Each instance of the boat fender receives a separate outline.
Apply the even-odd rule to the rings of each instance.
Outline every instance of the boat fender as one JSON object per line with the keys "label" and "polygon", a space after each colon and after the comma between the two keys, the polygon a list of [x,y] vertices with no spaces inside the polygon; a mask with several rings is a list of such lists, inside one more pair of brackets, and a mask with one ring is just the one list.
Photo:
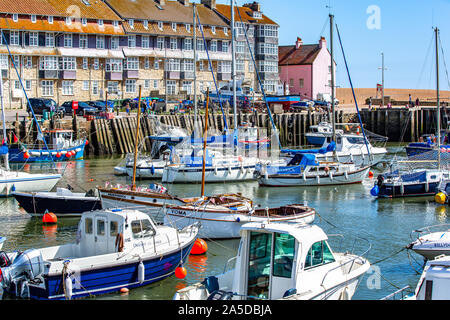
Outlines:
{"label": "boat fender", "polygon": [[214,175],[217,175],[218,174],[218,170],[216,166],[214,169]]}
{"label": "boat fender", "polygon": [[67,275],[64,281],[65,281],[65,296],[67,300],[70,300],[72,298],[73,292],[73,286],[72,279],[70,275]]}
{"label": "boat fender", "polygon": [[400,186],[400,192],[402,196],[404,193],[404,185],[403,182]]}
{"label": "boat fender", "polygon": [[329,174],[330,180],[333,181],[333,174],[330,170]]}
{"label": "boat fender", "polygon": [[229,168],[228,166],[228,170],[227,168],[229,174],[231,174],[232,170],[231,166]]}
{"label": "boat fender", "polygon": [[138,266],[138,280],[141,285],[144,282],[145,278],[145,267],[142,261],[141,260]]}
{"label": "boat fender", "polygon": [[375,185],[371,190],[370,192],[372,196],[377,197],[379,194],[379,186],[377,185]]}
{"label": "boat fender", "polygon": [[268,179],[268,173],[266,170],[264,173],[264,177],[267,181]]}
{"label": "boat fender", "polygon": [[346,170],[344,174],[346,180],[348,180],[349,179],[348,174],[348,173]]}
{"label": "boat fender", "polygon": [[124,246],[124,244],[123,233],[118,233],[116,237],[115,244],[116,249],[117,247],[118,252],[123,252]]}

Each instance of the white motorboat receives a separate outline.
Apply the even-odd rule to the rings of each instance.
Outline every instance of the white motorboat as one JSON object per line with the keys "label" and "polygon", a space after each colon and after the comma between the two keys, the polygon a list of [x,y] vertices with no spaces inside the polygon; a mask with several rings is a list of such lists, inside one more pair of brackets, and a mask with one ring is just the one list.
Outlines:
{"label": "white motorboat", "polygon": [[[241,230],[241,239],[237,256],[228,261],[222,274],[206,278],[203,282],[178,290],[174,296],[174,300],[275,300],[279,299],[296,300],[324,300],[351,299],[355,292],[361,278],[370,268],[370,262],[364,257],[369,250],[361,255],[350,253],[334,253],[328,243],[328,238],[324,231],[317,225],[261,222],[244,224]],[[235,260],[235,267],[229,269],[228,264]]]}
{"label": "white motorboat", "polygon": [[[198,237],[212,239],[227,239],[240,237],[240,230],[243,225],[249,222],[260,222],[264,221],[275,222],[298,223],[313,223],[316,213],[314,209],[301,205],[288,205],[275,208],[257,209],[253,209],[239,203],[227,202],[234,199],[228,199],[224,197],[207,198],[209,203],[214,199],[215,204],[214,206],[202,203],[194,203],[167,209],[164,221],[166,225],[172,225],[178,228],[183,228],[194,222],[200,222],[201,226]],[[221,206],[218,202],[220,201],[225,201]],[[244,209],[240,210],[239,204]]]}
{"label": "white motorboat", "polygon": [[297,154],[292,158],[288,164],[282,165],[273,165],[259,164],[255,170],[255,176],[261,186],[283,187],[306,186],[315,186],[338,185],[361,183],[368,175],[370,168],[369,166],[363,167],[358,167],[353,163],[343,163],[335,162],[317,161],[315,155],[305,154]]}
{"label": "white motorboat", "polygon": [[0,196],[6,197],[11,196],[13,192],[26,192],[49,191],[56,185],[61,178],[61,174],[30,173],[18,171],[11,171],[3,169],[0,169]]}
{"label": "white motorboat", "polygon": [[411,235],[412,239],[416,234],[416,239],[411,242],[407,247],[412,250],[418,254],[422,255],[425,259],[432,260],[436,257],[442,255],[450,255],[450,224],[440,224],[442,225],[437,225],[426,227],[413,231]]}
{"label": "white motorboat", "polygon": [[[205,161],[205,183],[240,181],[250,181],[255,179],[253,174],[256,166],[261,160],[255,157],[236,156],[232,154],[228,155],[218,151],[207,150]],[[202,182],[203,174],[203,150],[199,149],[194,149],[191,155],[180,157],[179,163],[171,164],[165,167],[162,179],[162,183],[198,183]]]}
{"label": "white motorboat", "polygon": [[0,251],[2,249],[3,245],[6,240],[6,238],[4,237],[0,237]]}
{"label": "white motorboat", "polygon": [[164,279],[174,274],[176,268],[185,262],[197,237],[199,225],[191,225],[183,230],[179,230],[166,226],[158,226],[144,213],[133,210],[104,210],[84,213],[79,223],[76,243],[36,249],[30,249],[23,252],[2,253],[7,265],[1,268],[3,279],[1,283],[3,289],[11,295],[22,298],[60,300],[86,297],[119,291],[123,288],[134,288],[150,284]]}

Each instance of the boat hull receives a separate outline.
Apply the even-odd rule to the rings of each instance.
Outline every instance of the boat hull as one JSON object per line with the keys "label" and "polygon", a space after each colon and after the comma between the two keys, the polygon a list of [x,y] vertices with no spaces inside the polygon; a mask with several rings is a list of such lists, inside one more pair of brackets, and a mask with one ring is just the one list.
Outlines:
{"label": "boat hull", "polygon": [[326,138],[324,135],[320,134],[305,134],[305,136],[307,140],[308,145],[321,146],[325,143],[326,139]]}
{"label": "boat hull", "polygon": [[0,176],[0,196],[5,197],[13,196],[12,195],[13,192],[27,192],[50,191],[54,187],[61,178],[61,175],[57,174],[50,175],[38,174],[31,174],[20,172],[17,174],[12,174],[10,173],[5,176]]}
{"label": "boat hull", "polygon": [[[176,250],[171,253],[162,255],[157,255],[151,258],[142,260],[145,268],[145,275],[143,283],[138,281],[138,274],[139,260],[134,259],[134,262],[113,266],[108,266],[96,269],[92,268],[80,271],[80,286],[74,286],[72,295],[72,299],[87,297],[91,296],[116,292],[122,288],[126,288],[130,289],[148,285],[164,279],[174,274],[175,270],[179,265],[181,261],[186,261],[195,240],[194,240]],[[57,274],[44,277],[45,285],[45,289],[39,286],[29,285],[30,298],[37,300],[66,300],[63,285],[63,274]]]}
{"label": "boat hull", "polygon": [[12,194],[17,201],[18,201],[20,206],[28,213],[31,215],[43,215],[46,211],[51,212],[58,216],[80,216],[84,212],[98,210],[102,209],[100,198],[90,197],[72,197],[56,196],[54,192],[47,196],[37,193],[22,193],[16,192]]}
{"label": "boat hull", "polygon": [[337,185],[352,184],[361,183],[368,175],[370,168],[366,167],[359,170],[347,173],[347,176],[345,173],[341,173],[334,175],[325,175],[317,177],[318,176],[307,176],[303,177],[302,175],[274,175],[262,176],[257,180],[261,186],[280,187],[310,186],[328,186]]}
{"label": "boat hull", "polygon": [[428,192],[426,183],[408,184],[404,184],[402,188],[400,185],[385,184],[378,189],[380,190],[378,196],[380,198],[393,198],[410,197],[433,196],[437,193],[439,185],[439,182],[429,183],[428,186]]}
{"label": "boat hull", "polygon": [[[57,162],[77,160],[82,160],[84,157],[84,151],[86,143],[86,139],[82,144],[69,148],[55,150],[55,149],[46,150],[42,149],[28,149],[27,151],[30,157],[26,160],[24,151],[20,149],[14,148],[9,149],[8,158],[10,163],[34,163]],[[67,152],[75,152],[75,156],[68,157],[66,156]],[[61,155],[58,159],[57,155],[59,152]]]}
{"label": "boat hull", "polygon": [[[254,175],[255,165],[245,165],[241,166],[221,167],[213,168],[210,167],[205,169],[205,183],[213,183],[243,181],[251,181],[255,180]],[[164,171],[162,182],[167,183],[202,183],[202,168],[180,168],[168,166]]]}

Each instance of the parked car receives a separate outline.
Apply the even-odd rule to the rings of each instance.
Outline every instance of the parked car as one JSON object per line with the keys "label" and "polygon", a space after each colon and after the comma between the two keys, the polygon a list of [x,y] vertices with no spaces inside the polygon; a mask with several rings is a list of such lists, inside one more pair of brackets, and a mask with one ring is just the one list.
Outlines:
{"label": "parked car", "polygon": [[94,107],[96,108],[98,112],[105,112],[106,110],[106,102],[102,101],[86,101],[86,102],[89,106]]}
{"label": "parked car", "polygon": [[136,100],[127,98],[122,101],[122,107],[125,107],[128,103],[130,107],[130,110],[136,109],[138,105],[138,101],[136,101],[139,99],[136,99]]}
{"label": "parked car", "polygon": [[[39,115],[43,115],[44,112],[50,112],[53,106],[56,113],[64,113],[64,108],[57,105],[57,104],[53,99],[43,98],[30,98],[29,101],[34,112],[34,114]],[[26,108],[28,113],[31,114],[30,106],[28,103]]]}
{"label": "parked car", "polygon": [[[85,102],[79,101],[78,102],[78,108],[76,112],[77,115],[94,114],[98,112],[97,108],[91,106]],[[73,101],[67,101],[62,104],[62,107],[64,107],[64,113],[70,115],[73,113],[73,107],[72,109]]]}

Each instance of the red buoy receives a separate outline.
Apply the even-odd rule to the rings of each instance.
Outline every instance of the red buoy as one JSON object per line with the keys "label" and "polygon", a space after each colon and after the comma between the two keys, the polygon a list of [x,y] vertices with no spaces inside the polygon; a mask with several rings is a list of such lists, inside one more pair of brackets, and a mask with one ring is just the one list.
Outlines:
{"label": "red buoy", "polygon": [[88,145],[90,143],[88,142],[90,141],[86,140],[85,145]]}
{"label": "red buoy", "polygon": [[207,245],[205,240],[198,238],[195,242],[191,250],[190,254],[195,255],[202,255],[206,253],[207,251]]}
{"label": "red buoy", "polygon": [[24,158],[27,159],[31,158],[30,157],[29,153],[27,152],[24,153]]}
{"label": "red buoy", "polygon": [[175,276],[179,279],[184,279],[186,277],[187,273],[187,271],[185,267],[181,266],[179,267],[177,267],[175,271]]}
{"label": "red buoy", "polygon": [[369,178],[373,178],[374,176],[373,172],[371,171],[369,171]]}
{"label": "red buoy", "polygon": [[71,152],[70,151],[66,153],[66,157],[69,158],[71,157]]}
{"label": "red buoy", "polygon": [[51,212],[46,212],[43,217],[42,222],[45,224],[56,224],[57,222],[57,218],[55,214]]}
{"label": "red buoy", "polygon": [[62,154],[59,152],[56,154],[56,158],[60,158]]}

